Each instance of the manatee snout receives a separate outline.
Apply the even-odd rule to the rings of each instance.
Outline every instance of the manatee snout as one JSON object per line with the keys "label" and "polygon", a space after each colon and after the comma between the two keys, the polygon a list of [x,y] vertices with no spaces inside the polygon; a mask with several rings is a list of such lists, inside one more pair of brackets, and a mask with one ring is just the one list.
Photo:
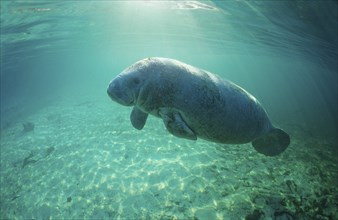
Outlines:
{"label": "manatee snout", "polygon": [[119,87],[115,81],[114,83],[114,80],[110,82],[107,89],[107,93],[110,98],[114,101],[116,100],[116,94],[118,90],[119,92],[119,90],[118,86]]}
{"label": "manatee snout", "polygon": [[112,100],[117,102],[120,104],[128,106],[133,105],[134,101],[133,97],[134,96],[130,95],[130,90],[128,93],[129,88],[126,88],[124,85],[122,80],[118,78],[117,78],[113,80],[112,80],[109,85],[107,89],[107,93]]}

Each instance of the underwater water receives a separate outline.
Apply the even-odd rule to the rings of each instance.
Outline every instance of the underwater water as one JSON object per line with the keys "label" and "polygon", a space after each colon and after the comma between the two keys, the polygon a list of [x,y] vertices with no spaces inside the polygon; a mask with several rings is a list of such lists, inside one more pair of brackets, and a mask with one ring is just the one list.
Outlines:
{"label": "underwater water", "polygon": [[[0,160],[0,219],[240,219],[338,219],[337,209],[338,199],[337,93],[337,1],[253,1],[240,0],[236,1],[1,1],[1,137]],[[110,81],[126,68],[137,61],[148,57],[164,57],[173,58],[216,74],[239,85],[257,98],[267,112],[272,123],[286,131],[291,136],[291,143],[286,151],[275,157],[269,157],[258,153],[250,144],[220,144],[200,139],[194,141],[176,137],[168,132],[162,120],[150,115],[143,130],[134,129],[130,122],[131,107],[121,106],[107,96],[107,87]]]}

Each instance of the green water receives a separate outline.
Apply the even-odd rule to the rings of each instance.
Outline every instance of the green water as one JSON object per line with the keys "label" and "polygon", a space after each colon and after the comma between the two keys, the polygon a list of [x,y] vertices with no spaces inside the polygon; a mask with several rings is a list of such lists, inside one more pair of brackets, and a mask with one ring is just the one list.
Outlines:
{"label": "green water", "polygon": [[[337,18],[337,2],[331,1],[321,4],[316,1],[306,3],[295,1],[75,1],[70,2],[42,1],[1,1],[1,116],[0,195],[1,219],[298,219],[337,219],[337,65]],[[190,141],[172,136],[159,118],[150,117],[142,131],[134,129],[129,120],[131,109],[111,101],[106,92],[109,81],[124,69],[140,59],[155,56],[172,58],[212,72],[243,87],[257,98],[267,111],[272,122],[291,134],[291,144],[284,153],[276,157],[267,157],[256,152],[249,143],[241,145],[223,145],[202,140]],[[32,131],[24,131],[23,122],[34,123]]]}

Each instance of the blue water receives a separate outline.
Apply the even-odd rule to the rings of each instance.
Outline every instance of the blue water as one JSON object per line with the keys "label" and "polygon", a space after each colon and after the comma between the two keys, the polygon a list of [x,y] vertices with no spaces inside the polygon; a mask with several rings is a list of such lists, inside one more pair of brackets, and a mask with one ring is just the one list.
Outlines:
{"label": "blue water", "polygon": [[[1,219],[337,219],[337,162],[337,1],[239,1],[11,1],[1,1],[1,118],[0,193]],[[177,138],[167,132],[162,120],[150,116],[142,131],[135,130],[128,119],[131,109],[111,101],[106,92],[108,83],[124,69],[140,59],[157,56],[172,58],[212,72],[239,85],[255,96],[263,105],[273,123],[288,132],[291,137],[291,144],[285,152],[275,158],[258,154],[250,145],[223,145],[201,140],[193,141]]]}

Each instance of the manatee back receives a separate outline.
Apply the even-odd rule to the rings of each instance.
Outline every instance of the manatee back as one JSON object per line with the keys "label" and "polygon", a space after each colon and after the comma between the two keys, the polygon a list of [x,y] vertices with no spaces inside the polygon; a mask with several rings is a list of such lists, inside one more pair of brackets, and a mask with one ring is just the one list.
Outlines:
{"label": "manatee back", "polygon": [[[224,80],[215,74],[181,63],[174,71],[177,71],[169,81],[173,82],[173,88],[164,94],[173,94],[174,99],[171,99],[170,105],[179,110],[183,118],[191,129],[201,138],[222,143],[246,143],[267,132],[271,129],[271,124],[265,111],[259,102],[250,94],[240,87],[229,81]],[[169,77],[164,74],[163,78]]]}
{"label": "manatee back", "polygon": [[246,143],[251,141],[255,138],[266,132],[270,129],[271,124],[265,111],[257,100],[243,89],[232,83],[215,76],[212,77],[218,81],[210,79],[205,81],[214,86],[208,86],[213,88],[207,92],[204,90],[197,90],[198,101],[194,107],[186,109],[187,120],[191,120],[199,137],[210,140],[223,143]]}
{"label": "manatee back", "polygon": [[225,80],[214,74],[174,60],[162,58],[152,58],[151,62],[146,72],[150,75],[140,91],[138,102],[139,109],[159,117],[158,109],[162,107],[171,108],[180,113],[183,119],[189,127],[198,137],[216,142],[225,143],[247,143],[270,130],[271,124],[264,109],[254,97],[238,86],[230,82]]}

